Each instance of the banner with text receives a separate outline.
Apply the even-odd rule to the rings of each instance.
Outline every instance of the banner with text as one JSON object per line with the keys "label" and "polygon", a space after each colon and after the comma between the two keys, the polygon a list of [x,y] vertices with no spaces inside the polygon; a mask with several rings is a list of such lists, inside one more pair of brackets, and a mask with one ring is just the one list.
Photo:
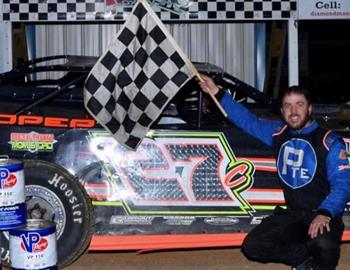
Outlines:
{"label": "banner with text", "polygon": [[330,1],[310,0],[307,1],[303,0],[299,0],[298,5],[298,14],[299,19],[304,20],[313,20],[318,19],[316,20],[329,19],[350,19],[350,0],[338,0]]}

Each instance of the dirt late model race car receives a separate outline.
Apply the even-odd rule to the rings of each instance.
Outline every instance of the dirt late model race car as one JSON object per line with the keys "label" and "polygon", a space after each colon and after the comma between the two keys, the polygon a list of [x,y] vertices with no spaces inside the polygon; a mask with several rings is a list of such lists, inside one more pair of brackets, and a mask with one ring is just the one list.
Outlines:
{"label": "dirt late model race car", "polygon": [[[284,205],[284,198],[277,181],[275,162],[271,149],[228,122],[193,80],[186,84],[168,105],[136,151],[130,151],[120,145],[86,113],[83,107],[83,83],[97,58],[77,56],[56,56],[37,59],[20,65],[9,72],[1,74],[0,95],[1,108],[0,117],[0,155],[24,161],[27,214],[29,218],[42,218],[55,221],[57,230],[59,267],[67,266],[80,256],[87,248],[91,250],[131,250],[235,246],[239,246],[245,235],[278,205]],[[262,117],[278,118],[279,103],[211,64],[196,63],[197,70],[212,76],[216,81],[231,91],[233,98],[241,101]],[[333,115],[339,115],[339,108],[320,106],[316,116],[323,125],[337,129],[348,143],[350,139],[349,122]],[[3,262],[9,260],[8,233],[2,231],[0,241]],[[343,239],[350,240],[350,214],[347,208],[344,217],[346,228]],[[257,101],[247,103],[247,98]]]}

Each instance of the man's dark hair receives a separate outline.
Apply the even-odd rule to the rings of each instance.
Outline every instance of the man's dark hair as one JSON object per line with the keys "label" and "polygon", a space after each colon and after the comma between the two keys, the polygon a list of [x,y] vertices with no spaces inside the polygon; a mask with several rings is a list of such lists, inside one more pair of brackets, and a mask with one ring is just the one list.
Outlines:
{"label": "man's dark hair", "polygon": [[281,97],[281,101],[283,101],[284,97],[293,93],[297,94],[304,95],[309,104],[311,104],[312,103],[310,94],[308,90],[302,87],[297,85],[294,85],[289,87],[284,90]]}

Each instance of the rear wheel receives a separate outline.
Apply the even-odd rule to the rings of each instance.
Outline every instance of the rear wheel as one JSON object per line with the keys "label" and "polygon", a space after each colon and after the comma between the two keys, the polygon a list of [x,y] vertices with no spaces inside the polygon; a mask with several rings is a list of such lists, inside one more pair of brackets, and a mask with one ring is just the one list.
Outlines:
{"label": "rear wheel", "polygon": [[[90,242],[92,234],[93,216],[92,204],[85,190],[76,178],[63,168],[55,164],[40,160],[25,160],[24,167],[26,190],[27,218],[40,218],[54,221],[56,225],[58,264],[59,267],[64,267],[72,263],[84,253]],[[9,261],[8,232],[2,232],[0,242],[2,247],[1,252],[2,259],[6,265]]]}

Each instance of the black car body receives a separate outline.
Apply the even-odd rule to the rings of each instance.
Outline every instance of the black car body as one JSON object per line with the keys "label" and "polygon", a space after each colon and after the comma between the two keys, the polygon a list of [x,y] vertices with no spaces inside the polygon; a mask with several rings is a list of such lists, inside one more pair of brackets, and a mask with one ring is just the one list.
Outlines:
{"label": "black car body", "polygon": [[[228,122],[193,80],[186,84],[169,104],[135,152],[123,148],[85,112],[82,104],[84,80],[97,58],[89,57],[64,56],[39,59],[19,66],[10,72],[1,75],[0,95],[2,104],[0,115],[0,154],[24,161],[26,165],[26,176],[29,216],[53,219],[58,225],[60,266],[65,266],[78,257],[88,245],[92,234],[91,250],[158,249],[240,245],[245,235],[278,205],[284,205],[283,194],[278,185],[275,163],[271,149]],[[278,118],[279,103],[213,65],[196,63],[198,70],[214,77],[216,81],[231,91],[234,98],[240,100],[262,117]],[[57,79],[32,80],[37,72],[48,72],[63,71],[64,77]],[[335,126],[348,142],[350,133],[344,124],[338,122]],[[346,225],[345,240],[349,240],[350,225],[347,208],[343,219]],[[64,64],[40,66],[48,60],[65,59]],[[322,124],[329,125],[321,113],[318,117]],[[246,98],[253,99],[257,103],[248,103]],[[89,205],[91,200],[93,206],[94,218]],[[69,243],[71,237],[79,244]],[[82,236],[76,236],[76,231],[82,231]],[[43,177],[43,184],[36,179]],[[6,247],[2,255],[6,258]]]}

